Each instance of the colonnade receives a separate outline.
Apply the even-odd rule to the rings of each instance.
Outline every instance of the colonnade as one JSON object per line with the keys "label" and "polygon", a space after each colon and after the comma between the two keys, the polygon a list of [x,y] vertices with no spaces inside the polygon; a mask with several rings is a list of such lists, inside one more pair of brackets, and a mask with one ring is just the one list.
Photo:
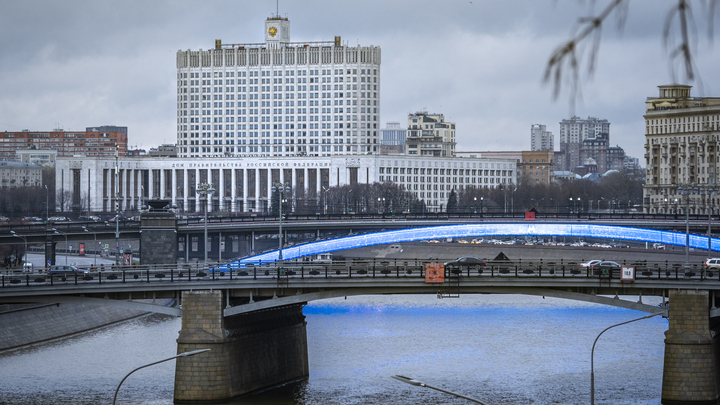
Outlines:
{"label": "colonnade", "polygon": [[281,183],[291,187],[295,196],[300,193],[307,198],[316,198],[321,195],[321,189],[330,187],[330,168],[299,168],[204,168],[135,169],[119,168],[117,175],[117,186],[115,168],[103,169],[102,180],[102,189],[103,211],[113,211],[115,207],[115,196],[117,192],[120,210],[133,210],[146,205],[147,199],[170,199],[172,205],[185,212],[203,212],[202,196],[197,193],[197,186],[204,183],[212,184],[215,189],[214,193],[208,196],[208,211],[251,212],[263,212],[268,209],[274,183]]}

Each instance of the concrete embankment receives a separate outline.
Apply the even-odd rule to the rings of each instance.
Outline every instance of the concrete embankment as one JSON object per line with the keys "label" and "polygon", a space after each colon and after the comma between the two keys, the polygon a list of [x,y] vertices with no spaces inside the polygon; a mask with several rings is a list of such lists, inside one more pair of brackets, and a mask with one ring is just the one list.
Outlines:
{"label": "concrete embankment", "polygon": [[[124,321],[148,314],[148,312],[144,311],[115,308],[94,305],[72,304],[53,304],[39,303],[37,304],[8,304],[0,305],[0,352],[68,336]],[[173,301],[168,299],[166,305],[170,305]]]}

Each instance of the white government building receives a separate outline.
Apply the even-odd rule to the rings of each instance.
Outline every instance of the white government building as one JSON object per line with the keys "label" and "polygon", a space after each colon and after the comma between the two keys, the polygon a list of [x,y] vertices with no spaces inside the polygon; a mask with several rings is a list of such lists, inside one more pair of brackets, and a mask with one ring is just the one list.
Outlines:
{"label": "white government building", "polygon": [[[265,212],[269,209],[273,184],[278,182],[289,185],[296,193],[311,199],[320,199],[325,188],[361,183],[390,182],[400,185],[425,202],[429,210],[440,211],[445,207],[451,189],[461,190],[468,187],[482,187],[493,188],[502,185],[517,184],[516,159],[468,158],[434,158],[400,155],[360,155],[354,156],[302,157],[190,158],[118,158],[118,199],[120,211],[133,210],[146,204],[146,199],[169,199],[183,212],[202,212],[201,196],[196,192],[196,185],[211,183],[217,190],[209,207],[210,211],[216,210],[234,212]],[[115,212],[115,158],[88,158],[79,156],[56,158],[56,192],[74,196],[72,204],[94,212]]]}
{"label": "white government building", "polygon": [[290,23],[288,19],[277,16],[265,20],[265,43],[225,44],[216,39],[215,50],[177,51],[177,137],[178,157],[275,156],[312,156],[373,154],[379,150],[380,84],[380,48],[343,45],[339,36],[333,41],[311,42],[290,42]]}
{"label": "white government building", "polygon": [[[120,210],[133,210],[146,204],[146,199],[168,199],[183,212],[201,212],[204,208],[195,186],[210,183],[217,189],[208,207],[210,211],[265,212],[269,209],[273,185],[279,182],[291,186],[294,194],[319,201],[327,188],[359,183],[392,182],[414,193],[431,210],[442,210],[452,189],[460,190],[467,187],[496,187],[503,184],[516,184],[516,159],[463,158],[395,155],[379,155],[380,139],[380,47],[343,46],[340,36],[329,42],[290,42],[290,21],[276,15],[265,21],[265,42],[253,44],[223,44],[218,39],[213,50],[181,51],[177,53],[177,158],[119,158],[117,164],[117,200]],[[116,159],[77,157],[56,159],[56,188],[60,195],[72,195],[72,208],[97,212],[114,212],[116,200]]]}

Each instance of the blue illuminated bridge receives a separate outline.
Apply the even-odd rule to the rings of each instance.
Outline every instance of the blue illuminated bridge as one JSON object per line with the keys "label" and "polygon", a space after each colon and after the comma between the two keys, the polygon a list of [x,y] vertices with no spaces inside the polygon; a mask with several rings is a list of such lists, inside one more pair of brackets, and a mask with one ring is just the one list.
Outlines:
{"label": "blue illuminated bridge", "polygon": [[[478,223],[472,224],[425,227],[364,234],[314,242],[282,249],[285,262],[278,266],[278,250],[236,260],[210,269],[192,265],[173,264],[122,268],[57,279],[43,275],[13,274],[0,276],[0,302],[69,302],[144,308],[150,311],[180,315],[180,309],[135,302],[139,299],[181,298],[182,291],[221,290],[226,293],[225,316],[229,316],[320,299],[353,295],[384,294],[436,294],[440,297],[456,297],[462,294],[491,293],[540,295],[592,302],[634,309],[651,313],[666,313],[667,309],[643,303],[643,296],[666,297],[669,289],[702,289],[710,291],[714,302],[714,291],[720,289],[720,273],[696,267],[687,270],[682,263],[653,262],[621,263],[634,269],[634,280],[621,280],[620,269],[601,270],[585,268],[568,260],[488,262],[486,266],[445,269],[445,280],[441,283],[426,282],[428,259],[314,261],[301,258],[359,247],[435,239],[496,236],[502,235],[621,239],[684,246],[686,234],[644,228],[571,223]],[[699,249],[707,249],[708,238],[691,234],[689,246]],[[713,238],[712,251],[720,249],[720,240]],[[720,315],[713,305],[712,315]],[[632,295],[631,300],[619,298]]]}
{"label": "blue illuminated bridge", "polygon": [[[289,247],[283,249],[283,259],[288,260],[354,248],[385,244],[449,238],[483,237],[507,235],[522,236],[550,236],[584,238],[619,239],[682,246],[686,245],[686,233],[632,227],[575,223],[474,223],[468,224],[415,228],[372,233],[326,240]],[[236,260],[227,265],[234,269],[250,264],[257,265],[278,260],[278,250]],[[708,250],[708,237],[690,233],[689,247]],[[720,239],[711,238],[711,250],[716,251],[720,248]]]}

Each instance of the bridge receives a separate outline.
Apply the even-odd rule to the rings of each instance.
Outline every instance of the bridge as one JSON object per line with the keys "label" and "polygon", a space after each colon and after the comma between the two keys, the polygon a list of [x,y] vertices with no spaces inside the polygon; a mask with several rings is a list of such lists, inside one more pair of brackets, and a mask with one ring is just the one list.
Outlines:
{"label": "bridge", "polygon": [[[168,263],[178,261],[190,262],[204,259],[206,246],[200,242],[206,227],[208,232],[207,257],[212,261],[223,262],[231,258],[249,256],[277,246],[278,223],[277,217],[263,216],[209,217],[207,225],[202,218],[182,218],[170,213],[162,221],[162,226],[152,225],[158,213],[150,212],[141,214],[145,221],[124,221],[119,224],[119,246],[132,249],[136,254],[145,247],[147,251],[140,255],[146,263]],[[394,230],[443,225],[528,223],[524,213],[488,213],[478,214],[468,213],[446,214],[436,213],[418,214],[404,213],[400,214],[286,215],[283,220],[283,238],[286,245],[292,244],[297,245],[323,239],[331,239],[350,234],[371,233],[384,230]],[[73,252],[78,254],[78,243],[84,243],[87,255],[97,253],[98,247],[92,242],[99,241],[109,245],[108,253],[116,252],[115,224],[98,222],[59,222],[46,224],[22,224],[0,225],[0,244],[22,244],[26,241],[30,245],[40,243],[45,245],[46,260],[55,263],[55,246],[67,242],[73,244]],[[562,224],[567,223],[622,226],[671,231],[685,230],[686,222],[682,215],[589,213],[573,214],[536,213],[532,223]],[[168,230],[157,237],[175,240],[171,257],[168,251],[161,257],[148,260],[147,243],[141,243],[143,232],[152,231],[153,227]],[[702,243],[695,244],[695,240],[701,240],[711,228],[708,217],[691,215],[687,224],[693,237],[691,247],[703,250]]]}
{"label": "bridge", "polygon": [[[564,224],[519,223],[491,224],[482,223],[408,229],[352,236],[283,248],[283,257],[295,261],[277,262],[278,252],[269,252],[209,268],[187,265],[154,265],[58,278],[41,275],[4,275],[0,277],[0,302],[92,302],[102,305],[136,306],[134,299],[175,298],[183,309],[155,307],[156,311],[183,317],[177,351],[213,348],[210,357],[181,359],[177,364],[175,398],[178,403],[227,399],[238,395],[307,376],[307,345],[302,305],[312,300],[359,294],[431,294],[446,298],[467,294],[488,293],[539,295],[579,300],[661,314],[671,320],[666,342],[663,404],[702,404],[718,400],[717,365],[714,360],[716,342],[710,331],[710,319],[719,315],[715,296],[720,287],[720,274],[716,271],[694,271],[679,263],[638,261],[623,264],[632,270],[628,274],[618,269],[589,269],[568,261],[490,261],[485,267],[447,268],[430,260],[348,260],[329,262],[302,262],[302,256],[362,246],[435,238],[495,235],[555,235],[609,237],[684,245],[686,234],[648,229],[576,223]],[[657,296],[670,299],[670,308],[644,304],[641,297]],[[708,238],[694,237],[690,244],[707,246]],[[716,251],[720,243],[712,238],[711,246]]]}

